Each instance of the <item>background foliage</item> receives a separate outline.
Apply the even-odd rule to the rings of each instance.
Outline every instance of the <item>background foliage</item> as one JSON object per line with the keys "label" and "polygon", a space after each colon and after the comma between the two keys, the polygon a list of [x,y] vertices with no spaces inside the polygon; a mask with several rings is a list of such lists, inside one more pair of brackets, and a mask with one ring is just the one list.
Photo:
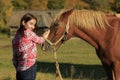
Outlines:
{"label": "background foliage", "polygon": [[120,0],[0,0],[0,32],[6,32],[2,30],[7,29],[8,29],[7,25],[6,25],[9,18],[11,14],[14,10],[46,10],[50,9],[51,10],[59,9],[68,8],[73,8],[73,7],[77,9],[87,9],[98,10],[106,12],[120,12]]}

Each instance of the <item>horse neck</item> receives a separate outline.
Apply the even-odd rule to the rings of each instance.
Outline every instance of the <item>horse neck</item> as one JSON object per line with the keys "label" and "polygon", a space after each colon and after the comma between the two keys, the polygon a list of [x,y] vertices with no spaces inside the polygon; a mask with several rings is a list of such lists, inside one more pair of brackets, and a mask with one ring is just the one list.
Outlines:
{"label": "horse neck", "polygon": [[[104,40],[101,39],[103,39],[104,33],[104,32],[97,30],[88,30],[84,29],[85,30],[81,29],[80,29],[77,27],[74,28],[74,33],[75,37],[78,37],[86,41],[90,44],[97,49],[98,49],[99,46],[105,42],[100,42]],[[103,32],[103,35],[100,34],[102,34]],[[98,37],[99,35],[99,39]]]}

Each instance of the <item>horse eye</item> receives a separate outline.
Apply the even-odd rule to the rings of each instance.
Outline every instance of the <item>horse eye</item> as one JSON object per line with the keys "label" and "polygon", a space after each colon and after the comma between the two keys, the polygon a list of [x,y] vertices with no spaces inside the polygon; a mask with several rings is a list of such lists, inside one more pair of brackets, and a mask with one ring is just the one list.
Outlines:
{"label": "horse eye", "polygon": [[56,22],[55,21],[54,26],[59,26],[59,24],[60,23]]}

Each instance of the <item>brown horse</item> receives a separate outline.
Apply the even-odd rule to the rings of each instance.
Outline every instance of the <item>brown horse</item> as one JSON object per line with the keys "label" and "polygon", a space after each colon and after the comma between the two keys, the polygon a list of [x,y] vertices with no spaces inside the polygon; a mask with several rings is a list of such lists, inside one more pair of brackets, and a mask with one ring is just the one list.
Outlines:
{"label": "brown horse", "polygon": [[119,18],[112,14],[95,11],[87,10],[77,10],[72,9],[68,10],[63,10],[58,14],[53,22],[50,27],[50,31],[45,43],[44,47],[43,45],[44,50],[46,50],[50,48],[51,46],[56,48],[57,50],[63,42],[68,40],[73,37],[77,37],[82,39],[86,41],[90,44],[96,49],[96,53],[99,58],[100,59],[103,66],[107,74],[108,78],[108,80],[120,80],[120,18]]}

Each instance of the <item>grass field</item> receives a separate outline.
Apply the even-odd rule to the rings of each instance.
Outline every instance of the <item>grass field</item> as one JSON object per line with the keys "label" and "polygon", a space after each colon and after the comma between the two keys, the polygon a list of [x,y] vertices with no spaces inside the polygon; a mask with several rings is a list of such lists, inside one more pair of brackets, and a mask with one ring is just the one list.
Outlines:
{"label": "grass field", "polygon": [[[63,76],[64,80],[104,80],[106,77],[106,75],[100,62],[95,53],[95,52],[94,48],[82,40],[80,39],[75,38],[70,40],[61,46],[57,52],[58,59],[62,76]],[[12,56],[12,51],[11,42],[11,38],[7,38],[7,36],[0,35],[0,80],[15,80],[15,70],[12,64],[12,60],[11,62]],[[56,78],[56,73],[55,66],[54,61],[55,63],[54,57],[52,52],[48,52],[46,53],[42,51],[41,50],[39,44],[38,46],[38,57],[37,61],[38,65],[37,74],[37,80],[59,80],[57,76]]]}

